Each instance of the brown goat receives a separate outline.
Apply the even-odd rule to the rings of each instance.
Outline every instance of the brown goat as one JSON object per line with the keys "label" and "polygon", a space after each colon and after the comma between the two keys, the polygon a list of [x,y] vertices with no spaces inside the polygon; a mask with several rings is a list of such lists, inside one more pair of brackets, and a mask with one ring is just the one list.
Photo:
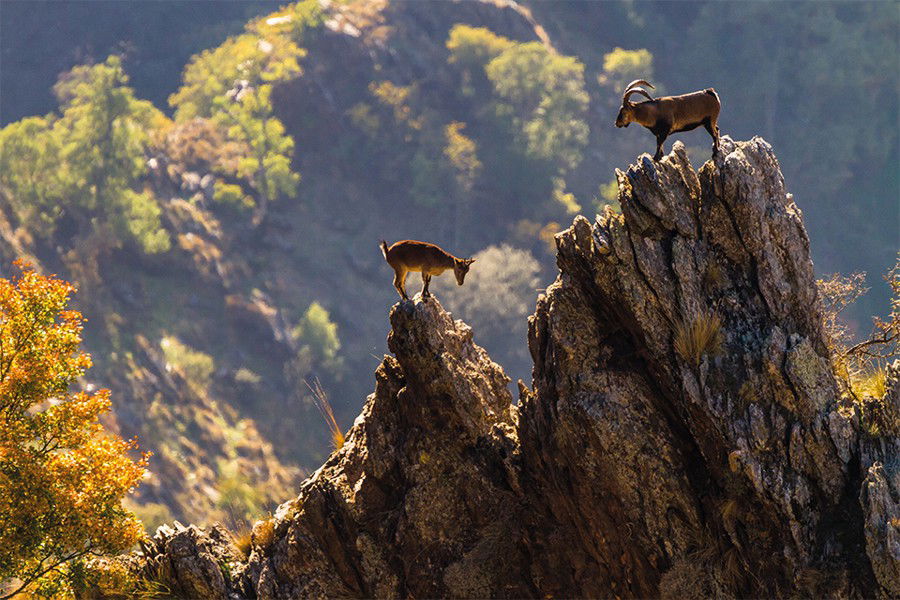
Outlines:
{"label": "brown goat", "polygon": [[389,247],[383,239],[380,244],[385,259],[395,272],[393,284],[403,300],[409,300],[405,290],[405,280],[408,272],[413,271],[421,272],[423,281],[422,297],[426,298],[431,295],[428,288],[432,275],[439,275],[449,269],[453,269],[458,285],[463,285],[465,276],[475,259],[460,259],[448,253],[436,245],[425,242],[410,240],[398,241]]}
{"label": "brown goat", "polygon": [[[646,90],[638,85],[643,84],[654,90],[653,86],[644,80],[635,80],[626,87],[622,100],[622,105],[615,123],[617,127],[626,127],[632,122],[636,122],[649,129],[657,137],[657,148],[653,159],[659,161],[662,157],[662,146],[667,137],[673,133],[693,130],[702,124],[713,138],[713,157],[719,152],[719,131],[717,123],[721,105],[718,95],[713,88],[677,96],[667,96],[654,99]],[[648,101],[633,104],[629,97],[634,94],[644,95]]]}

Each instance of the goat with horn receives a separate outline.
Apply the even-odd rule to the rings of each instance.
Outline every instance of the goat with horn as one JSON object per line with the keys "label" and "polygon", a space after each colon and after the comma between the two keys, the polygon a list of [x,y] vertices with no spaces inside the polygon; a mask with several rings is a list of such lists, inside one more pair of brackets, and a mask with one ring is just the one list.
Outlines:
{"label": "goat with horn", "polygon": [[[654,98],[640,85],[645,85],[651,89],[655,89],[649,82],[640,79],[631,82],[623,92],[622,105],[615,122],[617,127],[626,127],[632,122],[636,122],[647,128],[657,137],[657,149],[653,158],[657,161],[662,158],[662,146],[667,137],[673,133],[689,131],[703,125],[713,138],[713,157],[719,152],[719,131],[717,123],[721,105],[718,95],[713,88],[682,95]],[[630,99],[635,93],[646,97],[647,101],[632,103]]]}

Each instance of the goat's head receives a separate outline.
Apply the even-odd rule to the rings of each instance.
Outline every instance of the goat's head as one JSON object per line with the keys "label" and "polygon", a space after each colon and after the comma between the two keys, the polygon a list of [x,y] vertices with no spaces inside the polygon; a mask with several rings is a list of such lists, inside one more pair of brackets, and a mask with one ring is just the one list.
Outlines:
{"label": "goat's head", "polygon": [[638,85],[642,84],[655,89],[650,83],[644,80],[636,80],[629,83],[623,94],[622,101],[622,105],[616,119],[615,123],[617,127],[626,127],[635,120],[634,111],[634,104],[630,100],[631,95],[636,93],[642,95],[652,101],[653,99],[647,91]]}
{"label": "goat's head", "polygon": [[459,286],[463,285],[465,277],[469,270],[471,263],[475,262],[475,259],[464,259],[454,258],[454,274]]}

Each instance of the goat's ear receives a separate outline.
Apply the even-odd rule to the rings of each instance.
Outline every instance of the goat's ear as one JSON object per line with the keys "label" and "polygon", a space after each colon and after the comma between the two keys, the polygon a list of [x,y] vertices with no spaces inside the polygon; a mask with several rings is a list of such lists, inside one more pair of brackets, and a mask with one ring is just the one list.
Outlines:
{"label": "goat's ear", "polygon": [[475,262],[476,259],[472,258],[464,260],[468,266],[469,265]]}

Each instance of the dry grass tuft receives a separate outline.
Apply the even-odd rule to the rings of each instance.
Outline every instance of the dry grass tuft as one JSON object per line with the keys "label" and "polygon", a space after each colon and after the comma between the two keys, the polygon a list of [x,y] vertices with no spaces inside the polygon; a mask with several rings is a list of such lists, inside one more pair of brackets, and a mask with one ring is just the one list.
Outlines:
{"label": "dry grass tuft", "polygon": [[307,381],[305,383],[312,393],[315,404],[322,415],[330,432],[333,446],[336,450],[341,448],[345,441],[345,436],[336,421],[333,410],[328,400],[325,392],[317,377],[311,386]]}
{"label": "dry grass tuft", "polygon": [[695,367],[699,367],[702,357],[706,354],[715,354],[720,351],[723,341],[721,330],[721,321],[717,314],[704,314],[699,316],[690,324],[682,322],[676,326],[674,348],[681,358]]}
{"label": "dry grass tuft", "polygon": [[232,539],[232,544],[244,559],[248,558],[251,552],[252,546],[252,530],[246,525],[231,533]]}

